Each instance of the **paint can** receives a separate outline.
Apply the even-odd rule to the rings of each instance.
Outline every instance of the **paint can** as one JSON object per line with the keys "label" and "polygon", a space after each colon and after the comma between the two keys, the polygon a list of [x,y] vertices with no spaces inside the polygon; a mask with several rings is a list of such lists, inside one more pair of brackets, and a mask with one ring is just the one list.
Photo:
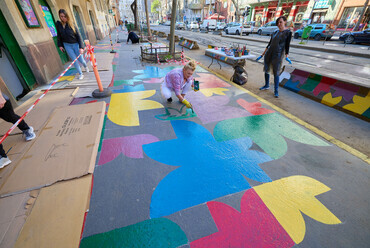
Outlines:
{"label": "paint can", "polygon": [[194,91],[199,91],[199,81],[194,80]]}

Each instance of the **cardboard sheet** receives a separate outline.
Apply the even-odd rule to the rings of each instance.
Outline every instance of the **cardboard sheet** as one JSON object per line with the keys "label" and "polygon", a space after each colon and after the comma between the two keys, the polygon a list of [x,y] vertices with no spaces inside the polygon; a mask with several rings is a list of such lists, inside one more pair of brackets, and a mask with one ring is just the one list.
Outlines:
{"label": "cardboard sheet", "polygon": [[84,217],[90,197],[90,192],[92,180],[92,175],[88,175],[81,178],[58,183],[51,186],[41,189],[30,215],[28,217],[18,238],[14,247],[47,248],[52,247],[56,248],[59,247],[63,248],[68,247],[78,247],[83,224]]}
{"label": "cardboard sheet", "polygon": [[12,135],[7,137],[7,139],[3,142],[3,146],[6,153],[9,158],[12,162],[11,164],[1,169],[0,170],[0,185],[3,183],[6,178],[10,175],[13,170],[13,168],[20,160],[23,156],[26,151],[30,148],[35,140],[30,141],[26,142],[22,134],[18,134],[16,135]]}
{"label": "cardboard sheet", "polygon": [[11,173],[0,186],[0,197],[4,196],[40,188],[54,183],[58,181],[80,177],[93,172],[105,113],[106,102],[97,102],[94,103],[57,108],[52,114],[50,118],[39,134],[35,141],[18,163],[14,165]]}
{"label": "cardboard sheet", "polygon": [[19,194],[3,198],[0,198],[0,247],[13,247],[16,241],[21,229],[25,222],[28,209],[25,208],[26,202],[35,198],[30,197],[28,191],[27,193]]}
{"label": "cardboard sheet", "polygon": [[[67,89],[61,90],[49,91],[40,101],[34,108],[25,118],[26,123],[34,128],[35,131],[40,130],[47,120],[52,112],[56,107],[67,106],[69,105],[73,98],[72,95],[74,89]],[[39,92],[20,106],[17,108],[15,108],[15,112],[20,116],[24,114],[27,110],[40,96],[43,92]],[[12,124],[4,121],[0,118],[0,135],[4,135],[8,131]],[[18,128],[15,128],[12,133],[13,134],[22,133]]]}

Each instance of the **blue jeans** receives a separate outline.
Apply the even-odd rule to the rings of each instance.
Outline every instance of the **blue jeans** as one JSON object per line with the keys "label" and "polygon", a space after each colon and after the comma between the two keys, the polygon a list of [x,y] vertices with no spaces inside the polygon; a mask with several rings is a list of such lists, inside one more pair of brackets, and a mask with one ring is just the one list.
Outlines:
{"label": "blue jeans", "polygon": [[[63,42],[64,47],[68,55],[73,62],[80,53],[79,50],[79,44],[77,43],[67,43]],[[84,67],[87,67],[87,65],[83,57],[83,55],[81,55],[78,60],[74,64],[75,67],[80,75],[82,74],[82,71],[78,62],[79,61]]]}
{"label": "blue jeans", "polygon": [[[278,94],[279,80],[279,75],[274,75],[274,91],[277,95]],[[270,74],[265,72],[265,86],[269,87],[269,84]]]}

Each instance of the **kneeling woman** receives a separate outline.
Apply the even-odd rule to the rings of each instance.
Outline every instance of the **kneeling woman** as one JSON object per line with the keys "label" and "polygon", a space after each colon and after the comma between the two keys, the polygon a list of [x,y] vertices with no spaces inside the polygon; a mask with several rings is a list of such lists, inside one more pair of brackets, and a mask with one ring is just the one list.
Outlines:
{"label": "kneeling woman", "polygon": [[192,86],[193,86],[194,80],[192,76],[196,68],[196,64],[190,60],[183,68],[178,68],[174,69],[167,74],[161,87],[161,91],[162,95],[168,102],[172,102],[172,98],[171,96],[173,91],[179,100],[181,102],[186,105],[187,108],[191,108],[193,106],[184,98],[186,93],[190,91]]}

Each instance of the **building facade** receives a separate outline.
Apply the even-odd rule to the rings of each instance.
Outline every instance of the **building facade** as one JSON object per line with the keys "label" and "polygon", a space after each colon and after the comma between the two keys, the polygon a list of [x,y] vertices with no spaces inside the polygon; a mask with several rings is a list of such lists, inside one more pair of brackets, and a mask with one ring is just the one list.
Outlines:
{"label": "building facade", "polygon": [[42,85],[47,84],[64,69],[64,65],[68,60],[67,55],[59,50],[57,43],[57,35],[55,26],[55,22],[59,19],[58,13],[59,9],[65,9],[69,14],[79,31],[83,39],[88,39],[91,44],[95,44],[97,40],[103,38],[109,28],[115,28],[113,16],[108,13],[109,7],[107,1],[100,0],[3,0],[0,3],[0,75],[14,98],[20,98],[37,85]]}

